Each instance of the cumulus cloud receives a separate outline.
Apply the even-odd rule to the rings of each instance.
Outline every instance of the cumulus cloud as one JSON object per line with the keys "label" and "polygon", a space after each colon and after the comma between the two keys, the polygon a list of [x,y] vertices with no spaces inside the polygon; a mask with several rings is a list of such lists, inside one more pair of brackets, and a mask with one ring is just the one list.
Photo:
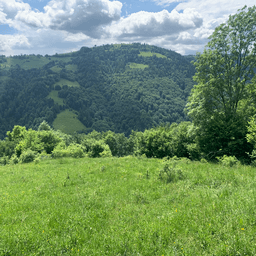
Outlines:
{"label": "cumulus cloud", "polygon": [[198,51],[202,51],[209,37],[217,26],[227,20],[229,15],[237,12],[237,10],[245,5],[250,6],[254,5],[255,0],[182,0],[139,0],[153,2],[165,8],[170,5],[176,3],[177,5],[173,11],[169,12],[165,10],[156,13],[141,11],[125,17],[121,17],[122,4],[120,0],[52,0],[44,7],[44,11],[40,12],[21,0],[0,0],[0,24],[6,24],[15,29],[17,34],[10,36],[11,35],[0,36],[0,50],[6,54],[13,54],[17,48],[16,54],[25,53],[30,53],[51,54],[76,50],[85,45],[89,46],[124,42],[122,43],[137,42],[146,43],[174,50],[182,54],[189,54]]}
{"label": "cumulus cloud", "polygon": [[36,12],[29,9],[19,10],[14,18],[24,23],[29,26],[40,28],[50,28],[56,30],[60,30],[67,31],[71,33],[79,33],[81,32],[91,37],[96,38],[100,38],[104,32],[104,26],[108,25],[113,21],[120,19],[122,6],[122,3],[118,1],[100,0],[51,0],[44,8],[45,12]]}
{"label": "cumulus cloud", "polygon": [[136,13],[132,14],[126,18],[123,18],[118,22],[109,28],[111,33],[119,38],[119,40],[124,39],[130,39],[128,40],[151,38],[169,35],[177,35],[181,32],[200,27],[202,23],[202,19],[200,14],[193,9],[187,9],[182,13],[178,13],[175,9],[170,13],[166,10],[156,13],[145,12],[143,11]]}
{"label": "cumulus cloud", "polygon": [[30,44],[27,37],[23,35],[0,35],[0,52],[4,53],[5,55],[9,55],[13,54],[13,48],[17,49],[22,48],[26,48],[30,47]]}

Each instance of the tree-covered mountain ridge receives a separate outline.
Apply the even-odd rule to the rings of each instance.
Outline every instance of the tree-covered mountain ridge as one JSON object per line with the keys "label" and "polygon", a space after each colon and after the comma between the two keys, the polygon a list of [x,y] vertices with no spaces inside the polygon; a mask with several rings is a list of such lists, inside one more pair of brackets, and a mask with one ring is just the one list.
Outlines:
{"label": "tree-covered mountain ridge", "polygon": [[0,138],[5,137],[6,132],[12,129],[14,125],[20,125],[36,129],[44,119],[55,128],[68,133],[78,132],[103,131],[111,130],[115,132],[129,134],[133,130],[141,131],[163,123],[181,122],[187,119],[183,111],[190,91],[194,84],[192,78],[195,73],[194,65],[190,63],[194,56],[183,56],[173,51],[150,45],[135,43],[134,44],[106,45],[91,48],[83,47],[78,51],[65,54],[45,55],[23,55],[10,57],[0,56]]}

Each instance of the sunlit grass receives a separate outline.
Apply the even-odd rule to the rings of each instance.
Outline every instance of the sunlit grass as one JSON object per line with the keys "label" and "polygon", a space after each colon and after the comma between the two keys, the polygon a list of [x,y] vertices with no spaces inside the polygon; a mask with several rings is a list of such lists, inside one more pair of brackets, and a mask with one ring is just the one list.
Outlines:
{"label": "sunlit grass", "polygon": [[68,64],[70,65],[66,65],[65,68],[68,70],[70,70],[74,72],[77,71],[77,65]]}
{"label": "sunlit grass", "polygon": [[159,58],[168,58],[166,56],[158,53],[150,52],[140,52],[139,56],[146,57],[150,57],[155,56]]}
{"label": "sunlit grass", "polygon": [[150,67],[147,65],[135,63],[131,63],[127,66],[129,66],[129,68],[134,69],[144,69]]}
{"label": "sunlit grass", "polygon": [[75,81],[73,82],[66,79],[60,79],[60,81],[58,81],[58,82],[54,84],[54,86],[59,85],[62,87],[62,86],[66,85],[70,87],[80,87],[80,84],[79,83]]}
{"label": "sunlit grass", "polygon": [[85,129],[86,127],[78,120],[77,116],[74,112],[69,110],[65,110],[57,115],[56,119],[54,120],[53,125],[54,129],[59,130],[60,130],[65,133],[70,134],[74,134],[72,133],[77,132]]}
{"label": "sunlit grass", "polygon": [[256,211],[255,196],[256,191],[255,178],[255,169],[250,167],[239,167],[229,168],[218,165],[181,161],[177,164],[184,174],[184,179],[176,182],[167,183],[159,179],[159,173],[164,164],[161,160],[130,157],[123,158],[85,159],[72,159],[44,160],[38,164],[34,163],[14,166],[0,167],[0,255],[144,255],[255,255],[256,251],[255,233],[256,229],[255,215]]}

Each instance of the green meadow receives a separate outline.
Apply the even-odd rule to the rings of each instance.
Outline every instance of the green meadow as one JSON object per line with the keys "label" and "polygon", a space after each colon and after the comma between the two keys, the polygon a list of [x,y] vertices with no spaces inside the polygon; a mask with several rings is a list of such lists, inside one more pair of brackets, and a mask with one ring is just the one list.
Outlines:
{"label": "green meadow", "polygon": [[129,66],[129,68],[134,69],[144,69],[150,67],[147,65],[135,63],[131,63],[127,66]]}
{"label": "green meadow", "polygon": [[[55,130],[60,130],[65,133],[70,134],[72,134],[76,132],[84,130],[86,127],[78,120],[77,116],[74,112],[69,110],[65,110],[58,114],[56,118],[53,123],[53,126]],[[56,98],[55,100],[57,100]]]}
{"label": "green meadow", "polygon": [[64,105],[64,103],[63,99],[58,97],[58,91],[56,90],[52,90],[48,96],[46,97],[49,98],[50,98],[54,100],[54,102],[62,106]]}
{"label": "green meadow", "polygon": [[168,58],[166,56],[158,53],[150,52],[145,52],[141,51],[139,55],[139,56],[146,57],[150,57],[155,56],[159,58]]}
{"label": "green meadow", "polygon": [[70,87],[80,87],[80,84],[76,81],[73,82],[66,79],[60,79],[60,81],[54,84],[54,86],[59,85],[62,87],[62,86],[66,85]]}
{"label": "green meadow", "polygon": [[256,182],[256,169],[252,167],[239,165],[231,168],[216,164],[193,162],[188,160],[168,161],[129,156],[121,158],[88,158],[76,159],[68,158],[54,159],[46,158],[39,161],[27,164],[0,166],[0,255],[166,255],[256,255],[256,249]]}

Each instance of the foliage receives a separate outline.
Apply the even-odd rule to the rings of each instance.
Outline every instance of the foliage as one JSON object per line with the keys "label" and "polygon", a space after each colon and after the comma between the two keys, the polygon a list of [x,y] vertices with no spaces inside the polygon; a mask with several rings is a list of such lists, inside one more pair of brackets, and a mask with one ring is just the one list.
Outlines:
{"label": "foliage", "polygon": [[44,120],[39,126],[38,129],[38,131],[50,131],[51,129],[50,125]]}
{"label": "foliage", "polygon": [[221,157],[217,157],[217,158],[222,165],[230,167],[234,166],[239,164],[239,163],[238,159],[234,156],[230,156],[224,155]]}
{"label": "foliage", "polygon": [[11,157],[9,162],[11,163],[9,164],[18,164],[19,162],[19,157],[18,159],[17,155],[13,154],[15,155],[11,155],[13,156]]}
{"label": "foliage", "polygon": [[9,162],[9,157],[7,156],[2,156],[4,157],[0,157],[0,165],[7,165]]}
{"label": "foliage", "polygon": [[19,158],[19,162],[23,163],[27,163],[32,162],[34,161],[37,155],[37,152],[33,151],[30,149],[26,149],[26,150],[22,152]]}
{"label": "foliage", "polygon": [[247,8],[246,6],[230,17],[227,22],[218,26],[210,37],[210,40],[202,54],[197,54],[195,65],[197,71],[193,79],[198,83],[193,89],[186,107],[188,114],[198,128],[197,132],[198,136],[198,143],[202,152],[205,153],[205,157],[210,158],[225,154],[230,155],[234,155],[240,158],[246,157],[245,152],[252,151],[245,138],[247,121],[254,110],[250,107],[253,103],[253,87],[250,83],[253,76],[256,65],[256,49],[255,45],[256,29],[256,6]]}
{"label": "foliage", "polygon": [[253,117],[252,117],[250,121],[248,123],[248,132],[246,136],[247,141],[253,145],[255,149],[256,145],[256,120],[255,116]]}
{"label": "foliage", "polygon": [[112,156],[111,151],[108,145],[104,143],[104,141],[103,140],[87,139],[82,142],[83,147],[84,146],[85,146],[88,156],[94,158],[99,157],[103,157]]}
{"label": "foliage", "polygon": [[120,157],[133,154],[133,148],[134,146],[132,140],[127,138],[123,133],[119,134],[113,133],[115,132],[108,131],[103,135],[104,139],[104,141],[109,147],[111,151],[112,156],[116,156]]}
{"label": "foliage", "polygon": [[6,139],[2,141],[0,139],[0,157],[6,156],[9,157],[15,153],[15,149],[16,143],[14,141],[10,141],[7,139]]}
{"label": "foliage", "polygon": [[85,150],[83,146],[78,144],[70,144],[67,148],[66,146],[63,142],[56,146],[52,152],[52,156],[55,158],[71,157],[76,158],[80,158],[84,157],[84,150]]}
{"label": "foliage", "polygon": [[195,146],[193,147],[194,143],[195,144],[193,135],[191,134],[190,129],[193,125],[189,122],[183,122],[179,124],[174,123],[170,126],[162,126],[146,130],[142,133],[137,133],[133,134],[133,139],[135,136],[137,145],[136,154],[144,154],[148,157],[153,157],[162,158],[167,156],[171,157],[175,156],[180,157],[189,157],[192,159],[197,159],[198,155]]}
{"label": "foliage", "polygon": [[[38,136],[39,140],[43,147],[43,149],[47,154],[51,154],[51,153],[53,150],[62,140],[54,131],[50,130],[51,131],[47,131],[43,130],[45,131],[39,131]],[[43,150],[39,151],[42,152],[42,151]]]}

